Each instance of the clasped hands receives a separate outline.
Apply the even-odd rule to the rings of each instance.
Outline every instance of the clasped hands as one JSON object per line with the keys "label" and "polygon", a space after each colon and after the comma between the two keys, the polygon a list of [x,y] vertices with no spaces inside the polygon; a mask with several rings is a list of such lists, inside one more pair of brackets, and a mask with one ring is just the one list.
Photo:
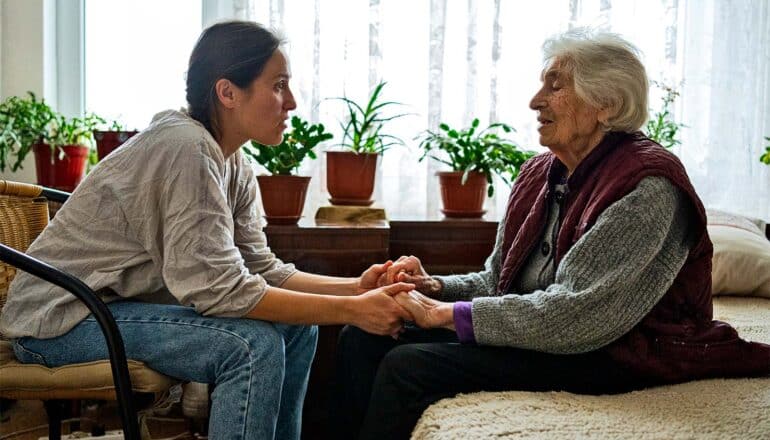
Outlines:
{"label": "clasped hands", "polygon": [[365,330],[381,334],[390,334],[395,337],[403,330],[403,321],[412,321],[422,328],[445,328],[454,330],[453,305],[439,301],[430,297],[439,295],[442,287],[439,281],[429,276],[424,269],[419,259],[413,256],[403,256],[394,262],[388,261],[382,264],[374,264],[359,277],[358,290],[362,297],[373,295],[389,295],[393,303],[389,304],[381,303],[383,307],[380,311],[387,313],[394,311],[399,320],[397,328],[370,330],[369,328],[361,327]]}

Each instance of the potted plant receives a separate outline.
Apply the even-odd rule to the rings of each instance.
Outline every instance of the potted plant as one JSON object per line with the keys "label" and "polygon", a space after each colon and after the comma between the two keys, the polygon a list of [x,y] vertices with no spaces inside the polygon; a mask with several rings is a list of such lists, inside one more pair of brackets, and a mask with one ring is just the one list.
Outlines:
{"label": "potted plant", "polygon": [[[470,127],[459,131],[451,128],[445,123],[440,124],[438,132],[426,131],[421,137],[420,146],[424,151],[420,161],[428,156],[451,167],[452,171],[438,172],[443,206],[442,211],[446,217],[469,218],[480,218],[484,213],[483,207],[486,195],[491,197],[494,193],[492,175],[497,174],[509,185],[518,174],[520,165],[536,153],[521,150],[511,141],[500,136],[494,131],[501,128],[506,134],[515,130],[505,123],[494,123],[478,132],[479,120],[474,118]],[[431,153],[436,150],[444,152],[446,156],[437,156]]]}
{"label": "potted plant", "polygon": [[674,121],[671,106],[675,100],[679,96],[679,92],[672,87],[656,81],[652,81],[652,84],[663,90],[664,94],[661,98],[662,102],[662,108],[658,111],[652,111],[651,116],[646,125],[647,136],[652,140],[658,143],[665,148],[669,149],[681,143],[677,137],[679,130],[686,125]]}
{"label": "potted plant", "polygon": [[269,171],[272,175],[261,175],[257,177],[266,219],[269,224],[289,225],[296,224],[301,216],[304,205],[310,177],[294,175],[305,158],[317,159],[313,150],[319,143],[331,139],[332,135],[326,131],[323,124],[311,124],[294,115],[291,119],[291,130],[283,135],[283,141],[278,146],[270,146],[251,141],[251,145],[245,145],[244,150],[246,154]]}
{"label": "potted plant", "polygon": [[10,167],[13,172],[22,167],[22,162],[31,149],[34,153],[38,184],[66,191],[73,191],[82,178],[88,161],[93,140],[92,131],[99,123],[104,123],[103,119],[93,114],[88,114],[83,117],[68,118],[56,112],[43,100],[39,100],[32,92],[28,92],[27,97],[10,97],[0,105],[0,170],[4,170],[7,161],[16,159]]}
{"label": "potted plant", "polygon": [[109,154],[130,138],[139,133],[137,130],[128,130],[121,124],[117,120],[113,120],[109,127],[104,130],[94,130],[93,134],[97,147],[97,154],[98,160],[102,160]]}
{"label": "potted plant", "polygon": [[760,157],[760,161],[765,164],[770,165],[770,137],[766,137],[764,138],[768,143],[768,144],[765,151]]}
{"label": "potted plant", "polygon": [[35,154],[38,184],[72,193],[85,174],[87,164],[93,156],[93,130],[105,120],[91,112],[82,117],[68,118],[59,114],[50,124],[48,134],[32,147]]}
{"label": "potted plant", "polygon": [[38,100],[33,92],[28,92],[26,97],[12,96],[0,103],[0,171],[5,171],[6,166],[13,172],[23,168],[23,161],[31,150],[33,145],[41,142],[48,133],[50,124],[57,118],[57,114],[42,100]]}
{"label": "potted plant", "polygon": [[386,149],[395,144],[404,144],[399,138],[381,132],[387,122],[407,115],[403,114],[388,116],[384,112],[389,107],[402,104],[391,101],[380,101],[380,95],[386,83],[381,81],[374,89],[364,107],[347,97],[335,98],[346,103],[347,123],[341,124],[343,134],[341,146],[349,151],[327,151],[327,188],[331,197],[330,202],[335,205],[348,205],[369,206],[374,202],[371,198],[374,188],[377,159]]}

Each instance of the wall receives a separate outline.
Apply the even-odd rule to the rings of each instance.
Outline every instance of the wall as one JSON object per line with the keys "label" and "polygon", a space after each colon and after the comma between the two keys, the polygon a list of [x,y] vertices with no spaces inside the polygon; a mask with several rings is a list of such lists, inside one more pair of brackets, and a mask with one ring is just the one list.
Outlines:
{"label": "wall", "polygon": [[[29,90],[46,99],[50,104],[55,105],[56,95],[55,52],[47,49],[51,47],[55,33],[55,0],[0,0],[0,100],[15,95],[23,95]],[[0,178],[29,182],[35,182],[34,159],[29,155],[23,165],[23,169],[11,174],[9,170],[0,173]]]}

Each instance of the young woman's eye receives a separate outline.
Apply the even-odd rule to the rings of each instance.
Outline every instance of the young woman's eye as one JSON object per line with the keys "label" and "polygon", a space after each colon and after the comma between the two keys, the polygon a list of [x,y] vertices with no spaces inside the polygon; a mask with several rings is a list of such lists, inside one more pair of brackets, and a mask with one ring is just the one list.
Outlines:
{"label": "young woman's eye", "polygon": [[287,81],[284,80],[279,82],[275,85],[276,90],[282,90],[286,88],[288,84],[287,85]]}

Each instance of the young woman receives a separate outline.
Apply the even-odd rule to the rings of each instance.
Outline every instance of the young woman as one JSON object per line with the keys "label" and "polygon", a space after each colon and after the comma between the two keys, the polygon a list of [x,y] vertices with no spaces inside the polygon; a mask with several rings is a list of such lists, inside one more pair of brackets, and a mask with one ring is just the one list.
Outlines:
{"label": "young woman", "polygon": [[[165,111],[155,116],[150,126],[100,163],[79,186],[48,227],[32,245],[27,253],[77,276],[102,295],[117,320],[129,358],[142,361],[155,370],[182,380],[214,384],[209,432],[214,439],[299,439],[303,401],[318,330],[308,324],[352,324],[379,335],[396,334],[410,314],[391,297],[415,286],[403,283],[376,289],[377,280],[391,264],[374,265],[357,278],[336,278],[304,273],[277,259],[270,251],[260,225],[254,174],[239,149],[250,138],[264,144],[279,144],[289,112],[297,106],[289,87],[290,71],[278,37],[255,23],[235,21],[213,25],[202,33],[191,56],[187,76],[187,112]],[[22,362],[42,364],[53,367],[108,358],[97,322],[80,302],[62,289],[20,272],[12,284],[0,321],[1,332],[13,338],[16,355]]]}

